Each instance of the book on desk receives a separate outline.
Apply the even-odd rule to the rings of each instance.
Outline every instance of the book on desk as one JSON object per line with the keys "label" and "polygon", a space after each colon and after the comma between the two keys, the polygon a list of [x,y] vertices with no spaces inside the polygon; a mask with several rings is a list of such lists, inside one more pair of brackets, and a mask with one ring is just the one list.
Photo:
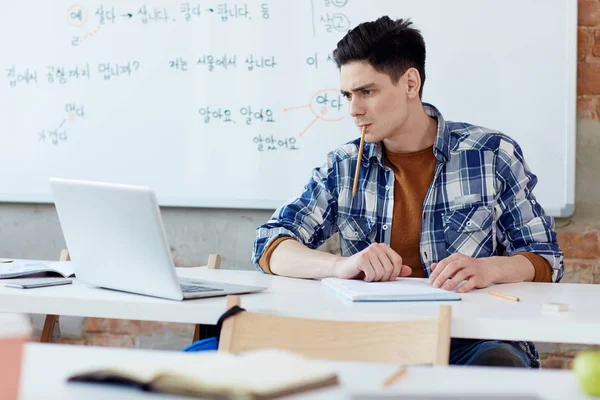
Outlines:
{"label": "book on desk", "polygon": [[268,399],[339,384],[336,371],[322,361],[312,360],[290,351],[274,349],[263,349],[240,354],[217,352],[208,352],[195,355],[176,364],[159,362],[153,365],[139,365],[127,367],[119,364],[79,372],[69,378],[68,382],[115,385],[139,388],[146,391],[195,397],[234,399]]}
{"label": "book on desk", "polygon": [[73,263],[70,261],[43,261],[35,260],[15,259],[13,260],[3,260],[0,263],[0,279],[23,277],[60,276],[65,278],[74,277],[75,273]]}

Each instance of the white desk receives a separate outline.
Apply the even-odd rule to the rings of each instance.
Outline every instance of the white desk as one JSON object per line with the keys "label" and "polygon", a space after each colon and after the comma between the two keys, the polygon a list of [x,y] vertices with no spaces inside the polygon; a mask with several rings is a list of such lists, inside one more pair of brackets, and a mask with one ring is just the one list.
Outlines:
{"label": "white desk", "polygon": [[[498,290],[521,297],[521,302],[513,302],[489,295],[486,289],[463,294],[461,302],[446,302],[453,307],[451,337],[591,344],[600,344],[600,314],[597,309],[600,298],[600,285],[521,283],[498,286]],[[221,297],[178,302],[101,289],[76,282],[71,285],[24,290],[4,287],[0,283],[0,312],[15,312],[158,321],[203,324],[214,324],[225,309],[225,298]],[[317,281],[296,279],[266,275],[253,271],[214,270],[186,268],[177,270],[181,276],[198,279],[209,279],[226,282],[268,286],[268,291],[242,296],[242,306],[251,311],[310,318],[341,320],[397,320],[434,317],[441,302],[381,303],[353,303],[339,297]],[[551,313],[541,311],[542,303],[551,301],[569,304],[569,312]]]}
{"label": "white desk", "polygon": [[[453,394],[457,395],[478,394],[522,394],[535,395],[544,400],[587,399],[579,389],[573,372],[564,370],[533,370],[475,367],[409,367],[405,376],[394,385],[383,391],[380,384],[398,367],[390,364],[339,362],[329,362],[338,372],[341,383],[340,387],[320,390],[294,396],[295,399],[332,399],[347,398],[351,392],[371,393],[418,394]],[[146,350],[90,347],[49,344],[27,344],[25,350],[20,400],[56,399],[67,400],[81,399],[96,400],[108,398],[118,400],[152,399],[159,400],[175,399],[179,397],[143,393],[135,390],[103,387],[96,385],[65,383],[68,376],[85,369],[109,365],[116,365],[127,368],[158,362],[179,363],[187,357],[202,357],[201,353],[184,353]]]}

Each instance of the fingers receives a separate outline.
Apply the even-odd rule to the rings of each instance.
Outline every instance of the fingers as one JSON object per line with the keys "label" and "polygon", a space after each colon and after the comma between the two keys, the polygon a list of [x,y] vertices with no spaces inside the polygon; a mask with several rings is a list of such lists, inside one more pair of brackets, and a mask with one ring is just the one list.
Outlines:
{"label": "fingers", "polygon": [[400,275],[401,277],[405,277],[410,276],[412,272],[412,268],[406,265],[402,265],[401,267],[401,271]]}
{"label": "fingers", "polygon": [[454,254],[450,256],[437,263],[432,264],[432,272],[430,275],[429,280],[429,284],[433,285],[436,280],[441,272],[443,271],[448,264],[452,262],[457,258],[455,253]]}
{"label": "fingers", "polygon": [[408,276],[412,273],[412,269],[408,266],[402,264],[403,261],[401,256],[389,246],[386,245],[383,249],[387,255],[392,264],[394,268],[394,272],[398,272],[397,276],[396,274],[390,276],[390,280],[394,280],[401,276]]}
{"label": "fingers", "polygon": [[381,243],[374,243],[364,250],[358,268],[365,272],[365,281],[385,281],[394,280],[399,276],[406,273],[406,269],[402,267],[402,259],[389,245]]}
{"label": "fingers", "polygon": [[457,292],[461,293],[465,293],[475,288],[476,284],[476,278],[474,275],[467,280],[467,282],[460,286],[457,290]]}
{"label": "fingers", "polygon": [[398,266],[402,266],[402,257],[388,245],[384,245],[380,246],[382,251],[386,254],[389,259],[393,264]]}
{"label": "fingers", "polygon": [[432,264],[432,271],[429,277],[428,281],[431,286],[433,283],[437,278],[440,273],[449,262],[447,258],[435,264],[435,269]]}
{"label": "fingers", "polygon": [[368,253],[369,257],[369,261],[373,269],[374,273],[373,281],[381,281],[383,277],[386,273],[385,269],[380,260],[379,254],[376,254],[378,253],[373,251]]}
{"label": "fingers", "polygon": [[373,281],[375,278],[375,272],[369,258],[369,254],[365,253],[361,254],[357,268],[358,270],[363,271],[364,275],[364,276],[363,280],[369,282]]}
{"label": "fingers", "polygon": [[465,266],[459,261],[453,261],[448,264],[442,268],[440,263],[436,269],[438,275],[433,282],[432,287],[439,288],[446,284],[449,279],[457,274]]}
{"label": "fingers", "polygon": [[383,268],[383,274],[381,278],[381,281],[387,281],[391,280],[391,277],[395,270],[400,268],[395,268],[391,261],[385,254],[381,253],[379,255],[379,261],[381,264]]}
{"label": "fingers", "polygon": [[380,261],[382,257],[387,260],[388,264],[384,265],[390,268],[390,274],[386,280],[393,281],[401,275],[402,271],[402,257],[388,245],[381,246],[382,253],[380,253]]}
{"label": "fingers", "polygon": [[393,281],[397,279],[401,274],[402,270],[402,266],[398,267],[399,266],[393,266],[393,271],[389,278],[390,281]]}
{"label": "fingers", "polygon": [[453,279],[448,279],[441,288],[448,291],[452,290],[459,284],[465,280],[469,279],[475,275],[475,270],[467,267],[462,269],[451,278]]}

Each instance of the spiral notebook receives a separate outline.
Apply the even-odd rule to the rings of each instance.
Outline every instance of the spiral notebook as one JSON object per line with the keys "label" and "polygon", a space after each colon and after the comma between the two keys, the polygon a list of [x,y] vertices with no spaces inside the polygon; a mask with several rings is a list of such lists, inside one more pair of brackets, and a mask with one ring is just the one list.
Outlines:
{"label": "spiral notebook", "polygon": [[447,291],[442,289],[434,288],[428,283],[427,279],[413,278],[399,278],[395,281],[381,282],[367,282],[360,280],[351,280],[335,278],[323,278],[321,283],[347,299],[359,302],[395,301],[399,302],[406,301],[458,301],[462,298],[454,291]]}

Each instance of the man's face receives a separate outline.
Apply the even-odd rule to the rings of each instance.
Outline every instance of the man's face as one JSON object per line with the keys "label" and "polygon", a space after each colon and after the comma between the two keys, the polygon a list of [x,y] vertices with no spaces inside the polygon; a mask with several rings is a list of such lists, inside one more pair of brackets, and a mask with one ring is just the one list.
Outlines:
{"label": "man's face", "polygon": [[376,71],[367,61],[356,61],[341,66],[340,72],[342,93],[349,102],[349,111],[360,131],[363,125],[367,126],[365,141],[370,142],[377,142],[390,138],[398,132],[407,119],[408,109],[407,85],[405,83],[405,76],[401,77],[395,85],[388,75]]}

